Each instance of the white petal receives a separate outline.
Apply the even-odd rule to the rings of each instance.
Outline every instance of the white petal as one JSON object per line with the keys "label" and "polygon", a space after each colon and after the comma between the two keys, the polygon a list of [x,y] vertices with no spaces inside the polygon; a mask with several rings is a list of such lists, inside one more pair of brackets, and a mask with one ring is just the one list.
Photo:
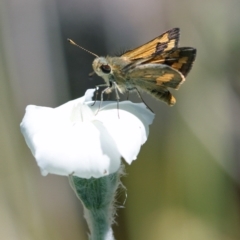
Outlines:
{"label": "white petal", "polygon": [[[38,134],[34,137],[34,143],[37,149],[35,156],[36,159],[40,168],[50,173],[62,175],[67,175],[72,174],[83,178],[100,177],[117,171],[120,165],[120,155],[116,148],[107,134],[104,134],[105,142],[111,143],[110,144],[107,149],[105,143],[101,144],[100,138],[103,138],[102,130],[90,123],[79,123],[67,128],[60,132],[57,128],[55,133],[54,130],[50,133],[49,132]],[[106,147],[102,148],[102,144]],[[46,133],[48,137],[46,140]]]}
{"label": "white petal", "polygon": [[144,105],[140,104],[134,104],[128,101],[120,104],[119,111],[116,107],[116,102],[109,104],[105,107],[97,114],[96,118],[102,121],[108,132],[112,137],[115,141],[119,151],[123,157],[129,164],[136,159],[138,154],[140,150],[141,145],[144,144],[147,139],[149,130],[149,125],[151,124],[154,117],[154,114],[149,111]]}
{"label": "white petal", "polygon": [[27,143],[37,161],[38,164],[43,174],[52,173],[62,175],[68,175],[73,173],[74,175],[85,178],[96,177],[100,177],[117,171],[120,165],[120,159],[121,157],[113,140],[101,123],[97,121],[93,124],[91,121],[87,122],[72,122],[59,119],[59,114],[54,109],[42,107],[28,106],[26,110],[26,114],[21,124],[21,129]]}
{"label": "white petal", "polygon": [[121,155],[130,164],[137,156],[140,150],[141,145],[145,142],[148,136],[149,126],[153,122],[154,114],[149,111],[144,104],[134,104],[128,101],[121,102],[118,110],[116,101],[110,102],[103,102],[102,107],[96,117],[95,114],[98,109],[99,101],[92,107],[92,103],[91,99],[95,89],[91,89],[86,92],[84,97],[68,102],[57,108],[40,107],[31,105],[26,108],[26,113],[21,124],[21,130],[29,147],[44,175],[51,173],[63,175],[67,175],[72,174],[83,178],[100,177],[117,171],[120,167]]}

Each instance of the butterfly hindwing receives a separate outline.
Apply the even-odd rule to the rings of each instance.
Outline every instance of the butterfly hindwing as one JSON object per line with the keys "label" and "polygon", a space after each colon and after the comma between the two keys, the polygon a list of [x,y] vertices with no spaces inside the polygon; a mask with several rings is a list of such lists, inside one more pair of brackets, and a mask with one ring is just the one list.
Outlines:
{"label": "butterfly hindwing", "polygon": [[142,64],[144,65],[139,65],[134,68],[127,73],[127,77],[131,83],[137,86],[153,95],[157,98],[164,101],[170,105],[174,105],[176,99],[172,95],[167,88],[169,87],[177,89],[181,83],[185,80],[185,77],[178,71],[167,65],[163,64]]}
{"label": "butterfly hindwing", "polygon": [[182,47],[180,48],[176,48],[166,52],[160,54],[156,53],[152,58],[149,58],[143,63],[146,64],[152,63],[157,64],[165,64],[180,72],[186,77],[186,76],[191,69],[191,68],[196,56],[196,50],[195,48],[187,47]]}
{"label": "butterfly hindwing", "polygon": [[189,72],[191,69],[196,56],[196,50],[195,48],[187,47],[182,47],[175,50],[172,50],[166,58],[163,64],[166,64],[179,71],[186,77]]}
{"label": "butterfly hindwing", "polygon": [[167,88],[163,87],[159,87],[149,90],[145,90],[153,96],[157,98],[159,100],[163,101],[169,105],[172,106],[176,103],[176,99],[175,98],[170,92]]}

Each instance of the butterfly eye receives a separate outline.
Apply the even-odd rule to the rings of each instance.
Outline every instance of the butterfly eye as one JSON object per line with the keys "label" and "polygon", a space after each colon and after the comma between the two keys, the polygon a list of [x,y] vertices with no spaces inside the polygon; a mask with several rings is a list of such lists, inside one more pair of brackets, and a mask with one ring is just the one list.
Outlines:
{"label": "butterfly eye", "polygon": [[105,72],[107,74],[111,72],[111,67],[108,65],[101,65],[101,67],[100,67],[104,74]]}

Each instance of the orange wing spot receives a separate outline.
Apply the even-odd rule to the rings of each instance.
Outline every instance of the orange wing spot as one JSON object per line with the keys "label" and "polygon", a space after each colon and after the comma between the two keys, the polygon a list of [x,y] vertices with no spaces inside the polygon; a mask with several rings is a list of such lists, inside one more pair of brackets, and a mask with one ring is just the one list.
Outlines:
{"label": "orange wing spot", "polygon": [[136,57],[143,58],[149,57],[152,53],[154,48],[150,48],[150,49],[146,51],[143,53],[139,53],[139,55],[136,55]]}
{"label": "orange wing spot", "polygon": [[183,64],[178,62],[176,63],[174,63],[170,66],[173,68],[178,70],[181,69]]}
{"label": "orange wing spot", "polygon": [[162,36],[161,37],[161,38],[159,42],[160,43],[168,42],[169,40],[168,36],[170,35],[167,33],[166,33]]}
{"label": "orange wing spot", "polygon": [[170,100],[169,105],[172,106],[176,103],[176,99],[172,96]]}
{"label": "orange wing spot", "polygon": [[183,65],[187,63],[188,59],[188,57],[183,57],[179,59],[178,62],[173,63],[171,66],[173,68],[179,70],[183,67]]}
{"label": "orange wing spot", "polygon": [[165,62],[165,59],[161,58],[163,59],[151,59],[147,62],[150,63],[159,63],[160,64]]}
{"label": "orange wing spot", "polygon": [[179,59],[179,63],[187,63],[188,59],[188,57],[183,57]]}
{"label": "orange wing spot", "polygon": [[176,40],[174,38],[172,41],[171,39],[167,45],[167,48],[163,50],[165,51],[172,50],[170,49],[174,48]]}
{"label": "orange wing spot", "polygon": [[168,82],[174,78],[174,74],[168,73],[169,74],[165,74],[161,76],[160,75],[157,79],[156,77],[157,85],[161,85],[162,82]]}

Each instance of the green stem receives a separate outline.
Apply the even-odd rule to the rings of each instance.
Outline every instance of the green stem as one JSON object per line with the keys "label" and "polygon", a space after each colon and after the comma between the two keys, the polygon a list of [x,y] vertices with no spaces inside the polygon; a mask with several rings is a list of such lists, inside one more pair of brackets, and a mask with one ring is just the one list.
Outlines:
{"label": "green stem", "polygon": [[69,176],[71,186],[72,186],[76,194],[83,204],[84,208],[84,214],[90,230],[90,235],[89,240],[114,240],[113,232],[112,231],[111,226],[114,220],[115,210],[114,202],[116,191],[120,183],[120,178],[121,168],[119,171],[115,173],[99,178],[93,178],[87,179],[81,178],[74,176]]}
{"label": "green stem", "polygon": [[112,233],[111,224],[112,224],[110,220],[106,215],[107,214],[105,213],[110,211],[108,209],[90,210],[85,208],[84,210],[85,216],[86,219],[91,233],[89,240],[114,240],[113,231]]}

